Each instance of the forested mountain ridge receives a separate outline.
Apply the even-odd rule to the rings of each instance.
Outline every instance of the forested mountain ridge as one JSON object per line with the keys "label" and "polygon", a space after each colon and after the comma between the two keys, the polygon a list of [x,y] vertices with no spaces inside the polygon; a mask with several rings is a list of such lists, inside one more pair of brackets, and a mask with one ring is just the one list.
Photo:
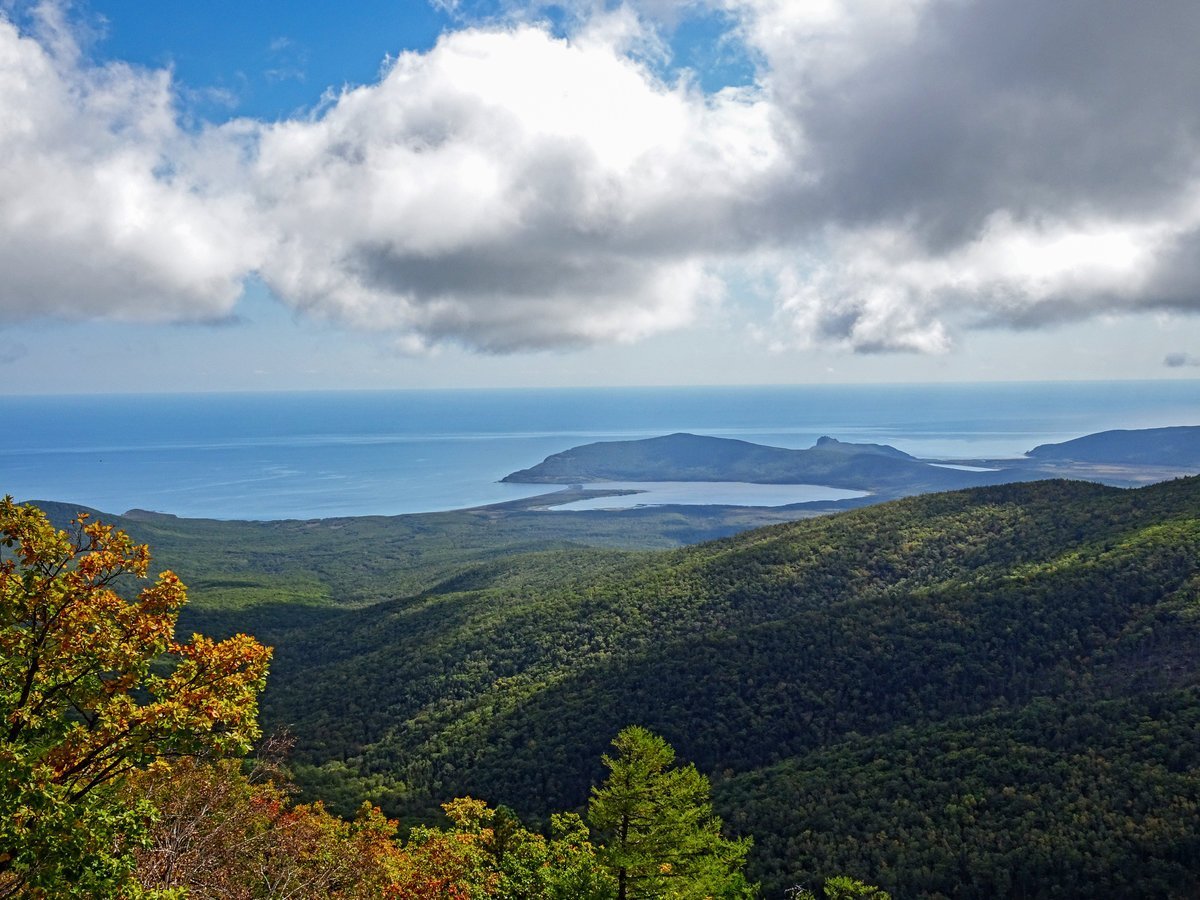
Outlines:
{"label": "forested mountain ridge", "polygon": [[[464,592],[437,590],[346,614],[277,648],[276,680],[264,701],[266,719],[291,723],[301,741],[301,775],[322,794],[350,801],[364,791],[396,813],[424,816],[439,798],[466,792],[507,804],[528,816],[582,804],[606,737],[623,723],[638,722],[663,734],[703,770],[718,774],[717,797],[725,819],[760,842],[751,863],[771,891],[840,870],[871,878],[900,896],[1004,896],[995,857],[971,851],[973,841],[1005,845],[1004,883],[1026,888],[1057,870],[1021,849],[1027,839],[1048,841],[1054,867],[1120,895],[1138,858],[1168,896],[1200,869],[1192,812],[1200,802],[1196,635],[1200,574],[1200,480],[1188,479],[1129,492],[1073,482],[1045,482],[924,496],[806,522],[776,526],[701,546],[656,554],[608,558],[594,551],[547,553],[517,560]],[[858,795],[874,780],[928,828],[892,831],[877,799]],[[968,784],[996,816],[946,827],[945,809],[961,800]],[[1104,790],[1114,783],[1144,799],[1113,814]],[[917,766],[923,747],[951,747]],[[1071,777],[1095,787],[1081,799]],[[842,833],[839,822],[853,820],[855,835]]]}
{"label": "forested mountain ridge", "polygon": [[[307,788],[349,810],[365,796],[412,821],[430,818],[448,797],[470,792],[535,819],[555,809],[582,808],[608,738],[630,722],[656,730],[714,780],[718,811],[737,833],[756,837],[750,862],[768,897],[839,871],[871,880],[901,896],[1193,896],[1200,862],[1195,812],[1200,806],[1200,701],[1197,695],[1200,606],[1200,479],[1190,478],[1132,491],[1061,480],[920,496],[828,517],[766,528],[698,546],[652,553],[562,548],[521,555],[438,557],[436,578],[411,570],[417,592],[385,591],[387,576],[370,558],[401,551],[402,542],[338,543],[336,561],[313,553],[328,595],[318,603],[255,606],[255,634],[277,648],[271,683],[263,699],[265,725],[289,724],[298,740],[298,771]],[[194,619],[211,632],[243,610],[206,606],[206,586],[193,588]],[[159,562],[185,568],[189,522],[161,523],[178,534]],[[348,600],[339,599],[333,571],[346,572]],[[266,553],[254,565],[283,559]]]}
{"label": "forested mountain ridge", "polygon": [[285,625],[317,622],[341,609],[370,605],[389,599],[490,583],[499,571],[522,570],[522,554],[574,548],[607,548],[636,551],[654,548],[670,548],[725,536],[759,526],[814,515],[821,510],[688,506],[607,511],[545,511],[562,497],[558,491],[549,498],[539,497],[473,509],[417,514],[272,521],[228,521],[184,518],[136,509],[118,516],[76,504],[41,500],[32,501],[59,527],[65,527],[78,511],[86,511],[155,548],[155,565],[175,570],[200,600],[184,610],[185,623],[202,630],[276,633]]}

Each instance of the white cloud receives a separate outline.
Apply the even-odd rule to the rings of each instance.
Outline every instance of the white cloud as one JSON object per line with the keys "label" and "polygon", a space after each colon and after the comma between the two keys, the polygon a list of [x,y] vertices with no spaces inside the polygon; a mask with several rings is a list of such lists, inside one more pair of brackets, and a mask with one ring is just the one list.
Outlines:
{"label": "white cloud", "polygon": [[360,327],[411,331],[431,341],[452,340],[494,352],[635,338],[684,324],[715,291],[710,265],[738,239],[729,220],[780,162],[763,105],[750,95],[733,91],[707,98],[685,85],[665,85],[617,49],[631,40],[630,18],[586,31],[577,41],[558,40],[539,28],[470,29],[447,35],[427,54],[402,54],[378,84],[346,91],[317,119],[262,128],[252,178],[277,241],[261,273],[274,292],[297,307]]}
{"label": "white cloud", "polygon": [[1041,324],[1130,310],[1164,301],[1153,289],[1173,248],[1200,227],[1200,195],[1192,204],[1181,203],[1173,216],[1143,221],[1089,219],[1019,222],[1005,211],[991,215],[975,239],[932,252],[905,228],[830,230],[819,252],[799,267],[780,263],[779,316],[802,345],[831,340],[854,349],[944,352],[951,347],[948,325],[1033,327]]}
{"label": "white cloud", "polygon": [[74,318],[105,317],[148,320],[209,320],[228,315],[239,295],[242,276],[255,261],[256,240],[242,228],[249,210],[236,195],[209,196],[182,171],[170,171],[190,140],[176,126],[169,73],[115,64],[97,68],[84,65],[66,33],[54,30],[42,42],[21,33],[0,16],[0,243],[0,309],[10,321],[46,315]]}
{"label": "white cloud", "polygon": [[291,308],[350,327],[386,333],[409,352],[448,343],[496,353],[634,339],[692,322],[732,284],[751,284],[765,270],[776,307],[772,344],[832,344],[863,351],[946,352],[963,327],[1016,327],[1130,311],[1200,309],[1200,66],[1188,40],[1200,27],[1200,7],[1179,0],[1146,11],[1115,2],[1096,15],[1087,0],[812,0],[709,0],[736,22],[736,34],[760,66],[758,86],[705,95],[686,74],[676,82],[658,76],[673,21],[704,5],[643,0],[613,9],[580,0],[563,39],[535,23],[537,4],[524,5],[513,18],[448,33],[427,53],[405,53],[389,63],[378,82],[331,96],[311,116],[272,123],[238,120],[192,133],[179,126],[171,73],[85,62],[48,5],[37,36],[0,22],[0,307],[11,319],[39,315],[185,321],[229,316],[246,276],[256,272]]}

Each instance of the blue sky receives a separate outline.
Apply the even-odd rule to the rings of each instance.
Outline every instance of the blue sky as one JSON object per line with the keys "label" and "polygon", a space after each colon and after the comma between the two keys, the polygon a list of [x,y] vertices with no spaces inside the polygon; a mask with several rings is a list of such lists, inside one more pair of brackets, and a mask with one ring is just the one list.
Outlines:
{"label": "blue sky", "polygon": [[429,50],[443,29],[453,26],[453,17],[427,3],[360,2],[347,11],[330,4],[302,4],[266,0],[250,3],[219,0],[202,4],[172,0],[149,3],[129,2],[97,2],[75,7],[79,21],[89,24],[95,35],[88,48],[97,61],[118,59],[153,68],[170,67],[179,82],[199,94],[188,99],[187,107],[207,118],[223,119],[235,114],[270,120],[284,118],[314,106],[325,89],[376,81],[385,58],[406,49]]}
{"label": "blue sky", "polygon": [[0,374],[10,392],[1189,378],[1200,365],[1200,111],[1200,65],[1186,47],[1200,13],[1182,0],[1136,15],[1119,4],[834,0],[795,5],[771,0],[546,4],[496,3],[143,3],[0,3],[0,207]]}

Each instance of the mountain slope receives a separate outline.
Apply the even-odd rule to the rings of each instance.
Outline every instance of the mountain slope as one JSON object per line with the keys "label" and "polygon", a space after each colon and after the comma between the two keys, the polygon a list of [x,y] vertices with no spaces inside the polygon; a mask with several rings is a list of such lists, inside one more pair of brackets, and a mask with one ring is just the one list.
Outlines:
{"label": "mountain slope", "polygon": [[1036,461],[1073,461],[1102,464],[1161,466],[1200,468],[1200,426],[1181,426],[1135,430],[1113,430],[1088,435],[1062,443],[1038,445],[1026,455]]}
{"label": "mountain slope", "polygon": [[[436,817],[439,802],[467,792],[533,817],[584,803],[608,740],[625,724],[650,726],[713,778],[719,811],[732,828],[757,840],[751,863],[770,897],[838,871],[865,878],[903,897],[1193,896],[1200,863],[1195,815],[1200,799],[1200,479],[1189,478],[1132,491],[1061,480],[921,496],[666,552],[631,552],[548,545],[555,513],[531,520],[481,511],[447,517],[278,523],[199,523],[142,515],[123,521],[194,582],[192,622],[251,628],[277,650],[262,712],[267,728],[288,724],[297,738],[297,771],[308,789],[349,813],[367,796],[410,821]],[[628,539],[629,518],[601,516],[593,527],[604,540]]]}
{"label": "mountain slope", "polygon": [[[351,805],[365,793],[405,816],[427,816],[447,796],[469,792],[534,815],[583,803],[604,745],[622,725],[636,722],[662,733],[687,760],[716,775],[725,818],[760,841],[755,864],[775,897],[790,883],[839,870],[868,877],[904,896],[999,896],[1048,877],[1076,882],[1072,896],[1129,896],[1137,859],[1167,897],[1200,868],[1193,815],[1200,798],[1200,742],[1196,741],[1200,578],[1200,480],[1188,479],[1129,492],[1069,481],[1023,484],[919,497],[664,553],[611,556],[593,551],[550,552],[514,559],[458,592],[453,586],[343,614],[279,647],[264,710],[269,721],[290,723],[299,739],[301,774],[317,790]],[[1154,800],[1127,803],[1102,793],[1114,783]],[[1016,848],[1042,840],[1054,866],[1034,853],[1021,860]],[[889,825],[900,802],[912,805],[903,830]],[[990,854],[972,850],[979,843],[1010,849]],[[977,792],[990,812],[970,811]]]}

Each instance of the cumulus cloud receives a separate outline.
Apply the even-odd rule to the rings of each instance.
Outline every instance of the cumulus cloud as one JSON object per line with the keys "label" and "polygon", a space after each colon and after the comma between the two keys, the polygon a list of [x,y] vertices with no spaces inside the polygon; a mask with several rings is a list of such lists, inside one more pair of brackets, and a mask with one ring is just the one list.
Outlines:
{"label": "cumulus cloud", "polygon": [[209,196],[204,187],[173,167],[188,151],[189,138],[177,127],[169,72],[140,70],[120,63],[95,68],[84,63],[52,7],[44,7],[40,36],[21,35],[13,24],[0,16],[0,241],[0,309],[10,321],[45,315],[170,321],[215,319],[229,313],[240,293],[242,276],[255,261],[255,238],[242,229],[248,209],[235,192]]}
{"label": "cumulus cloud", "polygon": [[7,169],[0,221],[10,275],[2,301],[17,314],[142,316],[163,319],[214,319],[228,314],[244,276],[256,271],[282,301],[304,312],[357,328],[395,332],[408,347],[451,341],[495,352],[638,338],[687,323],[722,291],[712,267],[731,246],[729,224],[780,163],[764,106],[744,90],[705,96],[686,83],[664,84],[635,58],[654,45],[654,35],[625,10],[597,17],[568,41],[532,25],[463,29],[445,36],[430,52],[401,54],[378,82],[332,96],[313,116],[270,124],[242,120],[189,135],[177,125],[169,73],[112,65],[96,69],[3,22],[5,84],[4,146],[18,161]]}
{"label": "cumulus cloud", "polygon": [[401,55],[379,83],[342,93],[317,120],[287,122],[262,129],[252,177],[276,240],[260,272],[274,292],[299,307],[360,327],[409,330],[432,341],[458,340],[486,350],[505,351],[606,340],[629,340],[685,323],[720,290],[711,272],[713,261],[739,245],[730,222],[774,175],[780,161],[764,107],[744,92],[729,91],[707,98],[686,85],[661,83],[620,49],[639,36],[630,19],[608,19],[568,42],[527,24],[509,29],[467,29],[445,36],[431,52]]}
{"label": "cumulus cloud", "polygon": [[1200,106],[1200,67],[1187,45],[1200,27],[1200,6],[1173,1],[1144,8],[1118,2],[1010,0],[833,0],[805,5],[774,0],[730,0],[724,5],[739,15],[743,35],[763,56],[762,76],[783,133],[792,135],[800,178],[794,190],[780,191],[774,219],[803,252],[788,262],[778,308],[801,342],[829,337],[860,349],[945,350],[950,330],[969,325],[1027,327],[1107,312],[1157,308],[1197,311],[1200,302]]}
{"label": "cumulus cloud", "polygon": [[[1200,69],[1190,44],[1200,29],[1200,5],[1177,0],[1147,7],[1111,0],[823,0],[697,0],[685,5],[638,0],[617,8],[579,0],[563,38],[536,24],[536,3],[500,5],[524,14],[446,33],[433,49],[390,60],[378,82],[332,94],[308,116],[272,123],[239,120],[190,132],[178,125],[171,74],[119,65],[88,66],[53,22],[32,36],[0,18],[0,201],[0,306],[9,314],[212,320],[229,315],[245,276],[256,272],[287,305],[350,327],[391,333],[409,349],[451,341],[492,353],[633,339],[688,323],[722,296],[724,275],[767,272],[776,310],[772,341],[783,344],[835,343],[858,351],[946,352],[962,328],[1015,327],[1141,310],[1200,311]],[[723,15],[759,71],[755,86],[705,94],[694,77],[661,75],[673,25],[696,10]]]}

